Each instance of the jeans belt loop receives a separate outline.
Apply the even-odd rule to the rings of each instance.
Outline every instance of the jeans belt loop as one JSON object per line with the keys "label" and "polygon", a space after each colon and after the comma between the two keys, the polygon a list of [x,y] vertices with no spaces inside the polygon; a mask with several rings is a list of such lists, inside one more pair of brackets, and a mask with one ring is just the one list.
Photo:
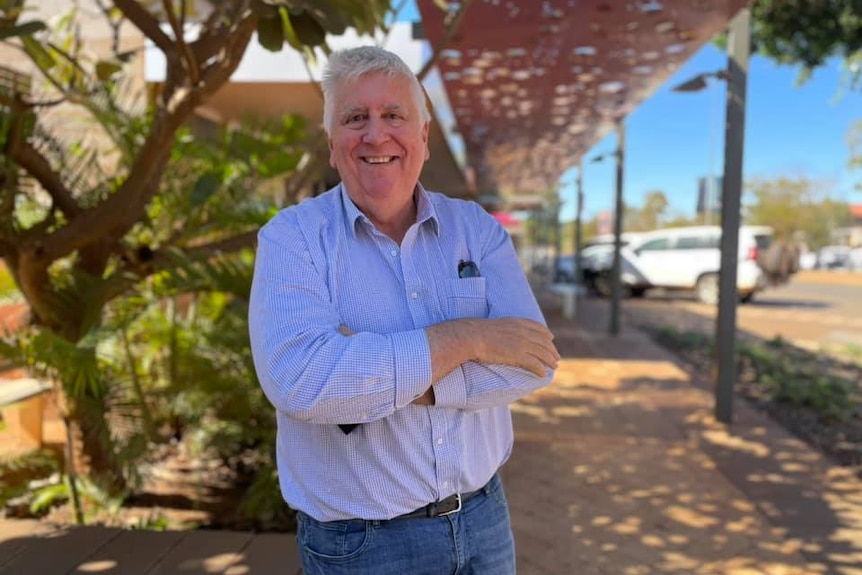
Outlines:
{"label": "jeans belt loop", "polygon": [[463,502],[462,498],[461,493],[456,493],[455,495],[457,503],[457,508],[451,510],[446,512],[441,513],[437,516],[445,516],[462,511]]}

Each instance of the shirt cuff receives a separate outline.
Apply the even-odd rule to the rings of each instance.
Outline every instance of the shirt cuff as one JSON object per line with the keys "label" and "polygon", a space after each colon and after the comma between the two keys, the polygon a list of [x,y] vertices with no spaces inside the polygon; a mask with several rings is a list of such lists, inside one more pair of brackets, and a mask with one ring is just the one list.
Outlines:
{"label": "shirt cuff", "polygon": [[395,376],[395,409],[400,409],[423,395],[430,385],[432,375],[431,367],[430,349],[424,329],[390,334],[393,349]]}
{"label": "shirt cuff", "polygon": [[433,386],[435,398],[435,407],[440,407],[460,409],[465,409],[467,404],[466,381],[463,366],[459,366],[440,380]]}

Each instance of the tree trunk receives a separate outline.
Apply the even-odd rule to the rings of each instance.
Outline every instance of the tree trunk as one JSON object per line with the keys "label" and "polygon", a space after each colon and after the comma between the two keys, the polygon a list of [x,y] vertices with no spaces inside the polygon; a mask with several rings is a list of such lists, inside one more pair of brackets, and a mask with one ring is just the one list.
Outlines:
{"label": "tree trunk", "polygon": [[73,460],[77,473],[82,476],[87,476],[95,483],[110,493],[116,493],[126,488],[126,483],[121,466],[113,450],[106,406],[104,399],[86,397],[73,400],[67,396],[68,414],[74,443],[72,451],[74,455]]}

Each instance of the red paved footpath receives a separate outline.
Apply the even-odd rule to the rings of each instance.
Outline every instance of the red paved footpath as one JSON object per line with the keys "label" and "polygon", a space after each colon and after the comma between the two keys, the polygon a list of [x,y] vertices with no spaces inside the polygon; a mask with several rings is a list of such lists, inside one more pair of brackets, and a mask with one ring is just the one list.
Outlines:
{"label": "red paved footpath", "polygon": [[729,428],[713,421],[713,399],[702,374],[692,374],[675,357],[626,324],[618,337],[607,336],[607,302],[598,299],[582,298],[575,322],[562,318],[551,296],[539,295],[563,358],[554,383],[513,406],[516,430],[516,448],[504,471],[518,548],[520,575],[634,575],[656,573],[693,574],[862,574],[862,484],[850,470],[839,469],[739,399],[735,404],[735,420]]}
{"label": "red paved footpath", "polygon": [[[729,428],[712,421],[713,400],[702,375],[693,374],[642,333],[625,324],[620,337],[607,336],[607,303],[589,298],[580,302],[576,322],[561,318],[552,296],[539,295],[563,358],[554,384],[513,405],[517,445],[503,472],[518,547],[518,575],[684,575],[821,574],[862,575],[862,484],[850,470],[838,468],[740,400],[735,403],[735,420]],[[148,533],[98,529],[50,529],[43,524],[0,520],[0,573],[194,573],[255,574],[296,573],[297,564],[291,535],[216,532]]]}

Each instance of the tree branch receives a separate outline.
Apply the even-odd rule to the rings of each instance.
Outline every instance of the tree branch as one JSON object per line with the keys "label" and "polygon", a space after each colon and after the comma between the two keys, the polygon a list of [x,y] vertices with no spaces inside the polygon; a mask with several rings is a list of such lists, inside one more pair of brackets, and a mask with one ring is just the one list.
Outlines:
{"label": "tree branch", "polygon": [[[169,0],[163,0],[163,4],[167,17],[176,37],[176,41],[186,65],[187,73],[188,71],[191,86],[196,86],[198,82],[198,78],[199,68],[194,54],[185,41],[184,34],[183,23],[178,20],[174,11],[173,1]],[[185,1],[180,9],[185,10]],[[180,14],[184,23],[184,14]]]}
{"label": "tree branch", "polygon": [[0,259],[4,259],[11,258],[14,253],[15,247],[13,243],[6,240],[0,237]]}
{"label": "tree branch", "polygon": [[132,23],[163,52],[167,55],[172,54],[175,50],[175,45],[167,35],[160,29],[158,20],[149,12],[136,0],[114,0],[113,3],[123,14]]}
{"label": "tree branch", "polygon": [[200,86],[195,89],[201,99],[210,95],[227,82],[239,64],[245,52],[257,25],[257,16],[248,9],[242,20],[239,21],[233,30],[229,32],[230,36],[234,40],[232,44],[225,46],[222,57],[205,68],[202,73]]}
{"label": "tree branch", "polygon": [[83,211],[77,203],[57,172],[53,170],[48,161],[28,142],[19,140],[11,142],[9,153],[11,159],[38,181],[51,197],[56,207],[60,209],[67,218],[72,219]]}
{"label": "tree branch", "polygon": [[256,17],[247,9],[243,20],[236,21],[234,30],[225,30],[225,48],[219,61],[206,68],[197,87],[175,91],[169,102],[163,103],[153,122],[152,128],[124,183],[119,190],[93,208],[83,213],[68,225],[47,238],[40,251],[41,257],[53,261],[106,236],[121,238],[143,215],[148,203],[159,187],[164,167],[169,160],[175,134],[178,129],[205,98],[217,90],[228,80],[239,64],[256,26]]}
{"label": "tree branch", "polygon": [[184,251],[188,257],[198,260],[224,253],[231,253],[246,248],[250,248],[256,246],[257,237],[259,230],[256,229],[221,240],[187,248]]}
{"label": "tree branch", "polygon": [[65,97],[51,100],[37,101],[30,101],[20,96],[16,98],[0,92],[0,105],[7,107],[16,112],[25,112],[36,108],[49,107],[54,107],[67,101]]}
{"label": "tree branch", "polygon": [[[148,261],[130,261],[108,279],[105,289],[105,301],[109,301],[125,292],[138,282],[147,277],[158,272],[168,270],[175,261],[168,247],[156,251]],[[251,248],[255,246],[259,229],[254,229],[229,238],[194,247],[182,249],[185,256],[192,260],[201,261],[221,254],[234,252],[246,248]]]}

